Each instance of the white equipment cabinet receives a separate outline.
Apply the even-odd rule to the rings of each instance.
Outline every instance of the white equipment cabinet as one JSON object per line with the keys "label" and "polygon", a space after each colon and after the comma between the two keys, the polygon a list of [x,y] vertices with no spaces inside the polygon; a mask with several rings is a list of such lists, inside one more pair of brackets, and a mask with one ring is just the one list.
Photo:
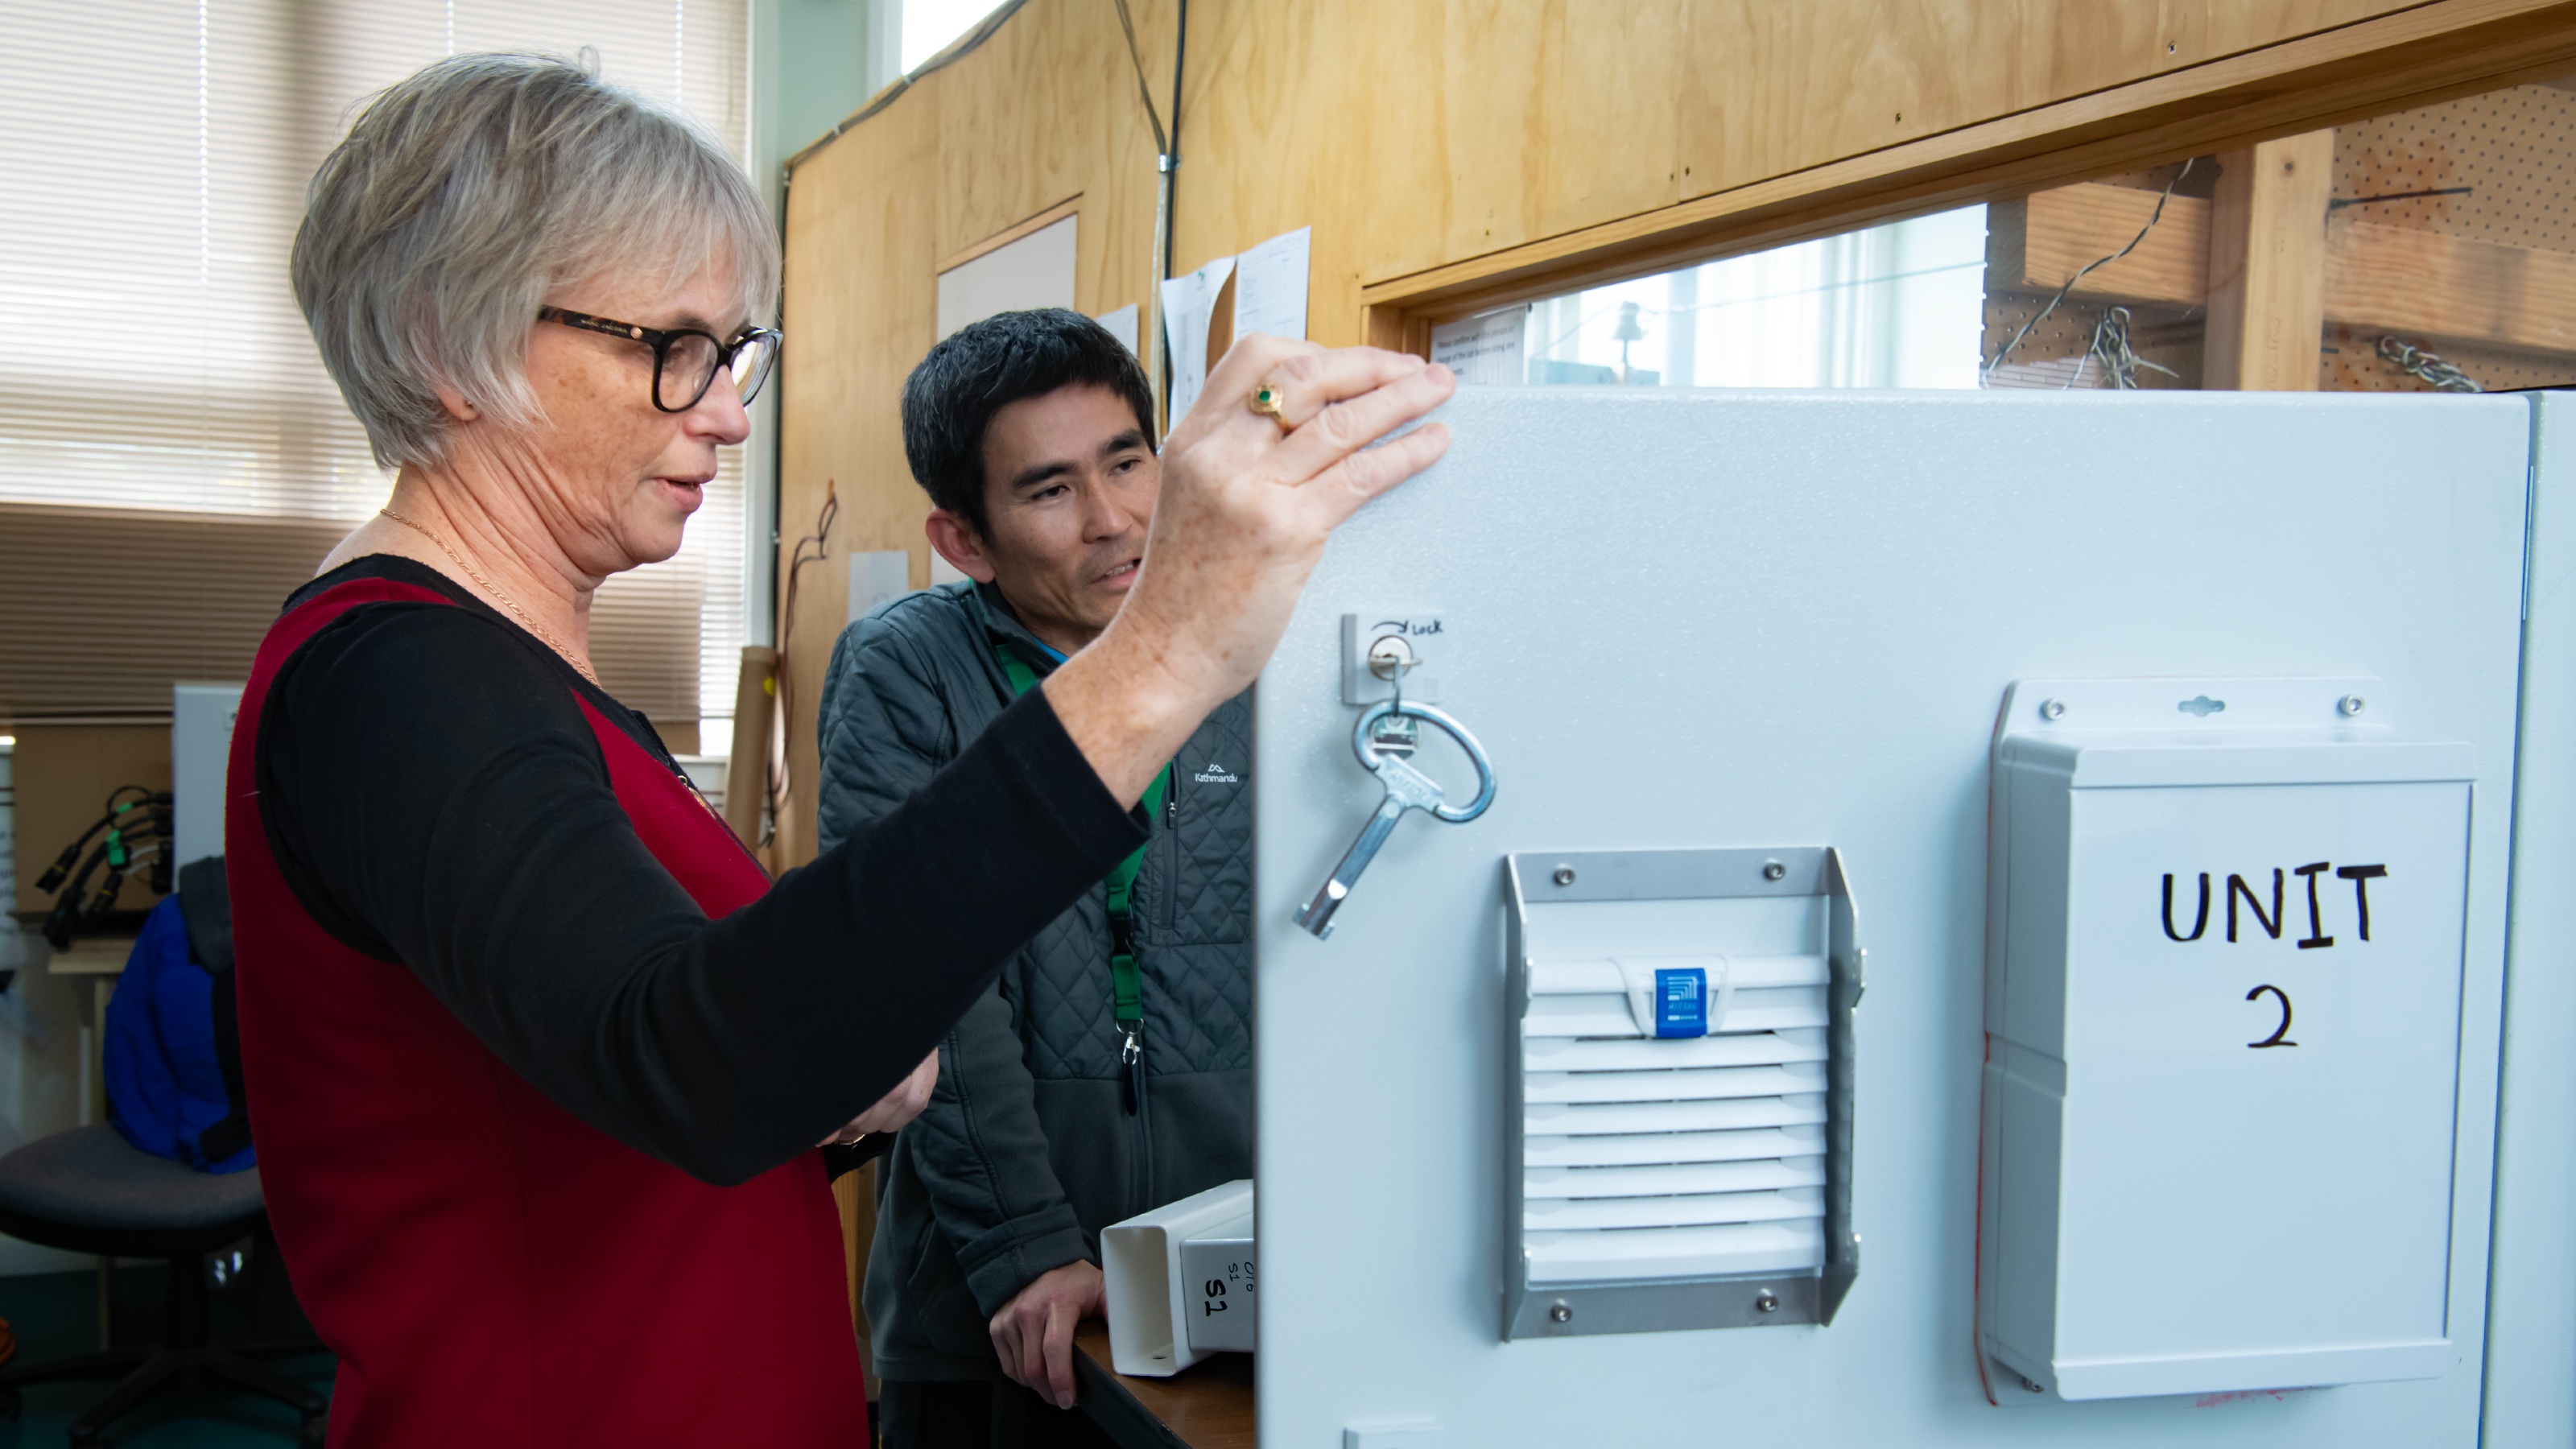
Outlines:
{"label": "white equipment cabinet", "polygon": [[243,685],[178,684],[174,686],[172,728],[174,831],[171,845],[174,869],[204,857],[223,854],[224,789],[232,733]]}
{"label": "white equipment cabinet", "polygon": [[1983,1345],[2030,1391],[2077,1399],[2264,1389],[2439,1376],[2454,1359],[2447,1331],[2460,992],[2475,754],[2467,744],[2405,735],[2377,678],[2022,681],[2007,694],[1994,754],[1979,1325]]}
{"label": "white equipment cabinet", "polygon": [[[2550,1244],[2576,1230],[2563,1099],[2515,1095],[2576,1053],[2575,996],[2542,992],[2502,1054],[2513,839],[2576,813],[2576,791],[2516,797],[2530,399],[2372,395],[1717,392],[1469,388],[1447,407],[1449,457],[1337,533],[1256,693],[1260,1435],[1267,1449],[1314,1449],[1397,1429],[1479,1446],[1791,1444],[2466,1449],[2509,1411],[2530,1443],[2570,1441],[2563,1335],[2576,1282],[2532,1283],[2508,1319],[2534,1371],[2487,1384],[2490,1222],[2519,1222],[2532,1262],[2568,1264]],[[1848,1224],[1858,1271],[1826,1322],[1522,1334],[1506,1312],[1547,1300],[1528,1195],[1533,1067],[1515,972],[1587,961],[1818,955],[1828,942],[1768,947],[1716,916],[1674,938],[1513,946],[1512,860],[1538,937],[1554,866],[1568,855],[1832,850],[1858,902],[1868,960],[1851,1073]],[[2257,734],[2272,710],[2232,681],[2370,678],[2370,714],[2303,720],[2351,812],[2273,810],[2261,778],[2189,785],[2189,769],[2128,792],[2146,816],[2118,826],[2113,790],[2061,790],[2134,837],[2060,851],[2060,904],[2095,900],[2088,862],[2122,860],[2100,929],[2143,927],[2173,953],[2170,999],[2069,966],[2064,979],[2099,992],[2069,1016],[2066,1168],[2002,1179],[2060,1184],[2061,1245],[2001,1232],[1985,1261],[2048,1266],[2053,1338],[2031,1338],[1979,1285],[1990,833],[1997,726],[2016,681],[2175,680],[2164,726]],[[1440,619],[1439,705],[1480,738],[1500,787],[1488,813],[1462,826],[1405,816],[1317,940],[1293,924],[1383,793],[1353,755],[1341,619],[1394,605]],[[2284,870],[2282,937],[2224,942],[2228,875],[2241,876],[2272,914],[2272,869]],[[1596,1237],[1703,1227],[1640,1194],[1574,1213]],[[2359,942],[2354,881],[2317,874],[2324,948],[2312,948],[2302,865],[2371,864],[2372,941]],[[2196,1356],[2209,1373],[2084,1382],[2073,1359],[2134,1362]],[[2184,934],[2208,870],[2213,916],[2202,941],[2165,941],[2155,913],[2168,870]],[[2258,1129],[2210,1127],[2213,1098],[2234,1095],[2250,1116],[2304,1110],[2264,1155]],[[2535,696],[2521,729],[2576,758],[2576,710]],[[1656,1271],[1726,1281],[1822,1270],[1674,1257]],[[2423,741],[2392,774],[2357,767],[2381,722]],[[1471,772],[1429,729],[1413,763],[1461,796]],[[2190,788],[2225,797],[2191,830],[2148,807]],[[1601,1039],[1655,1048],[1600,990]],[[2292,1000],[2295,1048],[2253,1049],[2280,1017],[2269,984]],[[2533,675],[2576,677],[2576,631],[2565,630]],[[2086,1099],[2087,1072],[2119,1070],[2150,1091]],[[2287,1348],[2357,1356],[2264,1370],[2249,1363]],[[2328,1092],[2261,1095],[2291,1071],[2333,1081]],[[2013,1023],[1991,1050],[2041,1050],[2045,1036]],[[2015,1364],[1979,1364],[1979,1314]],[[2228,707],[2201,720],[2175,709],[2202,692]],[[2146,1170],[2202,1149],[2196,1177]],[[2364,1175],[2352,1149],[2377,1143],[2391,1159]],[[2498,1178],[2499,1088],[2510,1150]]]}

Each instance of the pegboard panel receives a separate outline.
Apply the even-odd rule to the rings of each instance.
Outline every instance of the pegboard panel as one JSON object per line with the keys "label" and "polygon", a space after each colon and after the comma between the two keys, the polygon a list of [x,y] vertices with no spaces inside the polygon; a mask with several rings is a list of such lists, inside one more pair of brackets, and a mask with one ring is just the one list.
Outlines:
{"label": "pegboard panel", "polygon": [[[2377,225],[2414,228],[2464,240],[2576,253],[2576,80],[2514,87],[2346,125],[2336,131],[2335,214]],[[2010,359],[1987,378],[1990,387],[2050,388],[2107,386],[2099,367],[2080,365],[2105,306],[2070,299],[2019,343]],[[2176,370],[2179,379],[2140,368],[2138,382],[2150,390],[2200,387],[2202,309],[2131,307],[2135,355]],[[2377,330],[2336,323],[2321,338],[2318,387],[2327,391],[2431,391],[2432,386],[2379,358]],[[2433,350],[2491,390],[2576,385],[2576,359],[2435,341]],[[2047,299],[1990,286],[1985,303],[1984,355],[1990,358]],[[2101,183],[2156,192],[2175,180],[2182,163],[2095,178]],[[2174,187],[2174,195],[2210,198],[2218,175],[2214,158],[2200,158]]]}
{"label": "pegboard panel", "polygon": [[[2327,327],[2321,351],[2319,391],[2435,391],[2430,384],[2403,372],[2377,355],[2378,330],[2336,325]],[[2490,391],[2576,385],[2576,360],[2542,357],[2524,353],[2452,343],[2436,343],[2432,349],[2439,357],[2457,366]]]}
{"label": "pegboard panel", "polygon": [[[2334,190],[2337,214],[2376,224],[2416,228],[2467,240],[2576,252],[2576,93],[2555,86],[2529,84],[2343,126],[2337,130]],[[2376,202],[2368,198],[2466,187],[2466,193]]]}
{"label": "pegboard panel", "polygon": [[[2574,81],[2509,88],[2339,127],[2333,191],[2337,214],[2376,225],[2418,229],[2459,239],[2576,253],[2576,90]],[[2429,385],[2379,358],[2377,330],[2334,324],[2324,335],[2318,387],[2328,391],[2431,391]],[[2433,350],[2491,390],[2576,384],[2576,360],[2457,343],[2433,342]],[[2411,192],[2453,193],[2375,201]]]}

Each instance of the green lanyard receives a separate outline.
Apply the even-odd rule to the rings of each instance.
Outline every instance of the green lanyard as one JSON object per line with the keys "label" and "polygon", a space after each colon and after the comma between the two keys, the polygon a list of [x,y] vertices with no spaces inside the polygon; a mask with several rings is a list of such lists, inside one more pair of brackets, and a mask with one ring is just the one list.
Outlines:
{"label": "green lanyard", "polygon": [[[1123,1035],[1122,1057],[1129,1074],[1127,1111],[1136,1111],[1137,1077],[1141,1075],[1141,981],[1134,954],[1131,897],[1133,884],[1144,860],[1146,847],[1141,846],[1104,877],[1110,933],[1114,1015]],[[997,641],[995,655],[1011,682],[1016,697],[1037,686],[1036,672],[1013,649]],[[1162,811],[1174,770],[1169,764],[1149,785],[1142,799],[1149,819]]]}

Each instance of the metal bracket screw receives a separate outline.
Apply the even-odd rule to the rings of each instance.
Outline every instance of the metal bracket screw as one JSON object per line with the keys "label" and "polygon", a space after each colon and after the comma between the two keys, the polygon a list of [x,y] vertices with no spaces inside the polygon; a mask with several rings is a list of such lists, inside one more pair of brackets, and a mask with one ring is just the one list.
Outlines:
{"label": "metal bracket screw", "polygon": [[1551,1306],[1548,1312],[1549,1319],[1552,1323],[1563,1324],[1570,1322],[1573,1315],[1570,1305],[1560,1301]]}
{"label": "metal bracket screw", "polygon": [[1766,1289],[1759,1291],[1753,1304],[1757,1312],[1767,1314],[1776,1312],[1780,1306],[1780,1301],[1773,1291]]}
{"label": "metal bracket screw", "polygon": [[2346,695],[2337,701],[2337,712],[2347,717],[2357,716],[2366,708],[2366,701],[2359,695]]}
{"label": "metal bracket screw", "polygon": [[2042,702],[2039,707],[2039,712],[2042,718],[2051,721],[2062,719],[2067,711],[2067,706],[2062,699],[2051,698]]}
{"label": "metal bracket screw", "polygon": [[1785,878],[1786,871],[1783,863],[1776,861],[1766,862],[1762,869],[1762,875],[1765,881],[1778,882]]}
{"label": "metal bracket screw", "polygon": [[2045,1393],[2044,1386],[2024,1375],[2021,1379],[2021,1386],[2028,1392],[2035,1394]]}
{"label": "metal bracket screw", "polygon": [[1570,886],[1576,880],[1576,872],[1569,866],[1558,866],[1553,872],[1551,878],[1558,887]]}

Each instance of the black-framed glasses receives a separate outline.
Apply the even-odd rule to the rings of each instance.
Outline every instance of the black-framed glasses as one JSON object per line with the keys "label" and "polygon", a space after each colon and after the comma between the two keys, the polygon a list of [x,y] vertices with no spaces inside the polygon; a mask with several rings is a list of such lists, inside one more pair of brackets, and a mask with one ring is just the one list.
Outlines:
{"label": "black-framed glasses", "polygon": [[728,343],[699,328],[656,329],[550,306],[538,309],[540,320],[646,343],[654,349],[653,401],[658,410],[671,413],[686,412],[702,399],[720,372],[729,372],[740,400],[747,405],[755,398],[773,368],[783,336],[775,329],[751,327]]}

